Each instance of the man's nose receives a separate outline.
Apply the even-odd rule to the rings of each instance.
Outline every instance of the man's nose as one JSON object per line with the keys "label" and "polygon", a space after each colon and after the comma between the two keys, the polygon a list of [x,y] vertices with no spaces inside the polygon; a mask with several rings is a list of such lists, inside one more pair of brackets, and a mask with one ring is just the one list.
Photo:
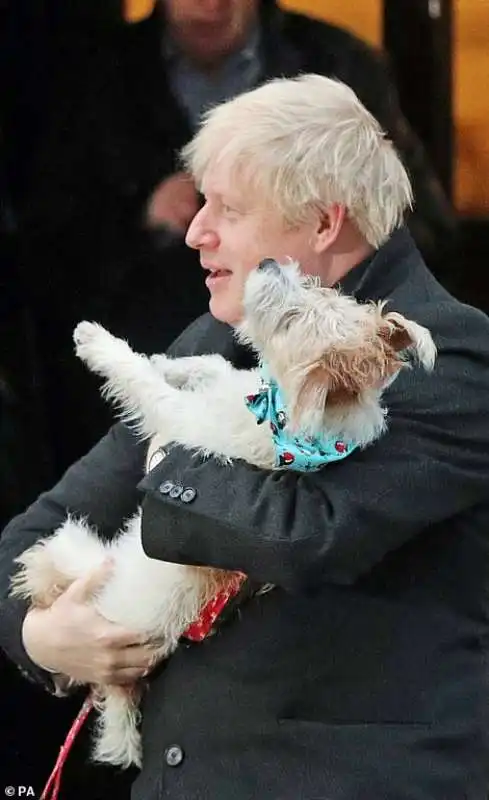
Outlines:
{"label": "man's nose", "polygon": [[217,234],[206,224],[206,219],[205,208],[203,207],[196,214],[190,224],[185,237],[185,241],[188,247],[195,249],[208,248],[213,248],[217,246],[218,240]]}
{"label": "man's nose", "polygon": [[201,235],[201,229],[202,227],[200,222],[201,212],[201,208],[195,215],[190,223],[185,236],[185,241],[188,246],[195,249],[199,248],[199,242]]}

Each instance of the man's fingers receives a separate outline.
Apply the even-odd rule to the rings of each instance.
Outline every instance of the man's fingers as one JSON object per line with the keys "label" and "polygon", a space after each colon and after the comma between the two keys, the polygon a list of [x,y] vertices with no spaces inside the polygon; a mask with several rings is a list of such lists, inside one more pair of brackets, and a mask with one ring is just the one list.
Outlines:
{"label": "man's fingers", "polygon": [[111,665],[106,668],[103,683],[109,683],[124,684],[141,678],[148,674],[160,659],[155,657],[155,650],[147,647],[139,646],[125,648],[119,652]]}
{"label": "man's fingers", "polygon": [[144,671],[154,663],[155,649],[148,646],[142,645],[133,645],[135,646],[126,647],[118,653],[116,668],[119,670],[128,668],[133,669],[141,669]]}
{"label": "man's fingers", "polygon": [[119,624],[105,620],[107,626],[105,630],[100,629],[100,633],[105,642],[106,646],[112,649],[116,649],[122,652],[129,650],[133,652],[138,648],[145,648],[150,651],[151,646],[148,642],[147,635],[129,629]]}

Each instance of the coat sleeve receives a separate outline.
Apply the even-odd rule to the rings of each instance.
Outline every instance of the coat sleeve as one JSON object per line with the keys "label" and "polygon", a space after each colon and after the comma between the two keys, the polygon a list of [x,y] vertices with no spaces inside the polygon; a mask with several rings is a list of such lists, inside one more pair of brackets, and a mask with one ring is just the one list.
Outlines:
{"label": "coat sleeve", "polygon": [[[439,373],[445,372],[441,386],[434,376],[422,379],[422,387],[415,391],[415,377],[410,386],[399,377],[397,391],[386,400],[391,411],[388,433],[368,448],[313,474],[285,471],[263,471],[240,461],[226,467],[213,460],[203,460],[177,446],[141,484],[147,495],[143,501],[142,538],[144,551],[152,558],[243,571],[254,581],[274,583],[289,591],[300,591],[324,583],[351,584],[394,550],[429,527],[450,519],[484,500],[489,473],[488,428],[482,389],[473,392],[453,375],[440,364]],[[194,490],[175,498],[159,489],[166,481]],[[467,363],[468,374],[474,373]]]}

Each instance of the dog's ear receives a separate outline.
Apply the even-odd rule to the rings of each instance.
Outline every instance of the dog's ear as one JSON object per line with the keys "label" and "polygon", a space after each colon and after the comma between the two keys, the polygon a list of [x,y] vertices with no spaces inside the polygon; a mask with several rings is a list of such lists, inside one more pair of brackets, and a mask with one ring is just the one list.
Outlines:
{"label": "dog's ear", "polygon": [[381,318],[379,326],[379,334],[390,348],[402,358],[413,358],[417,361],[427,370],[433,369],[437,353],[435,345],[428,329],[411,320],[407,319],[397,312],[390,312]]}
{"label": "dog's ear", "polygon": [[310,365],[304,378],[297,400],[294,418],[314,408],[316,413],[324,413],[326,408],[349,407],[357,402],[360,395],[366,390],[380,387],[385,384],[392,375],[400,370],[402,363],[390,348],[386,347],[383,340],[374,337],[358,347],[341,349],[332,348],[325,352],[322,357]]}
{"label": "dog's ear", "polygon": [[294,402],[289,408],[289,423],[292,428],[306,429],[309,423],[312,428],[317,428],[320,424],[325,411],[330,385],[321,359],[309,365],[303,376]]}
{"label": "dog's ear", "polygon": [[367,390],[381,387],[395,374],[399,371],[401,364],[394,351],[389,351],[377,337],[368,338],[360,347],[342,350],[333,350],[324,354],[322,364],[325,379],[329,385],[327,401],[328,406],[350,405],[358,400],[359,395]]}
{"label": "dog's ear", "polygon": [[292,414],[293,419],[312,416],[316,419],[328,408],[343,406],[347,408],[357,403],[363,392],[373,389],[383,390],[402,369],[409,366],[409,357],[415,357],[427,371],[433,367],[436,356],[436,349],[429,331],[416,323],[406,319],[394,311],[383,316],[380,305],[365,332],[361,343],[347,347],[331,347],[317,360],[310,365],[305,373]]}

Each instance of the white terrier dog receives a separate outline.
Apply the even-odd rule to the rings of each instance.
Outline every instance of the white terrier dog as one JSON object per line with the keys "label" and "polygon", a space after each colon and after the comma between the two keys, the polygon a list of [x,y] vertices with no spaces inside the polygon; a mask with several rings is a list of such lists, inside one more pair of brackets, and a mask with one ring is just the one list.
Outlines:
{"label": "white terrier dog", "polygon": [[[428,371],[434,365],[436,350],[428,330],[396,313],[384,313],[384,303],[361,303],[300,274],[297,264],[280,265],[268,258],[250,274],[245,289],[243,323],[236,332],[238,339],[253,346],[272,379],[264,383],[263,370],[238,371],[219,355],[173,359],[162,356],[147,357],[133,352],[129,345],[92,322],[80,322],[75,331],[76,353],[91,369],[105,379],[104,393],[119,406],[121,417],[149,441],[145,470],[152,469],[160,448],[170,442],[225,460],[242,459],[262,468],[297,467],[287,445],[292,442],[304,454],[311,443],[327,441],[335,442],[338,458],[352,447],[365,448],[386,430],[386,411],[381,402],[382,391],[414,358]],[[193,567],[149,559],[143,552],[140,534],[140,513],[134,515],[114,540],[105,544],[84,521],[70,518],[52,535],[36,544],[17,559],[21,568],[12,580],[12,594],[30,599],[34,605],[48,606],[77,578],[98,567],[108,554],[114,559],[113,575],[91,601],[105,618],[143,634],[157,646],[157,660],[168,657],[209,600],[222,590],[235,591],[245,575],[213,569]],[[121,687],[97,686],[95,690],[100,713],[94,753],[94,759],[122,766],[141,765],[142,753],[137,721],[141,686],[129,692]],[[259,425],[252,411],[256,401],[264,400],[264,420],[274,401],[270,388],[274,386],[284,399],[269,425]],[[285,454],[280,439],[287,436]]]}

